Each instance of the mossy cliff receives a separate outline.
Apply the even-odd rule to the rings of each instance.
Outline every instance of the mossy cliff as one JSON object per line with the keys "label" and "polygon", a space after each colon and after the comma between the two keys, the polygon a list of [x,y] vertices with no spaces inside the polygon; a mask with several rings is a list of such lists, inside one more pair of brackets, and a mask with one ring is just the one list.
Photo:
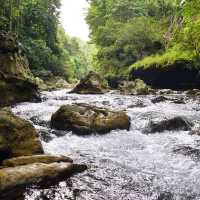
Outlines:
{"label": "mossy cliff", "polygon": [[161,88],[181,90],[187,89],[200,88],[200,75],[199,64],[192,53],[190,52],[179,51],[175,49],[171,49],[160,55],[156,55],[147,57],[142,60],[137,62],[130,67],[130,79],[136,79],[138,78],[143,80],[147,84],[155,88]]}
{"label": "mossy cliff", "polygon": [[29,68],[28,61],[26,57],[23,53],[23,49],[21,45],[17,40],[17,37],[13,34],[8,33],[4,32],[0,32],[0,89],[1,93],[0,94],[0,106],[5,106],[13,104],[19,102],[23,101],[27,101],[38,100],[39,98],[37,86],[34,81],[34,78]]}

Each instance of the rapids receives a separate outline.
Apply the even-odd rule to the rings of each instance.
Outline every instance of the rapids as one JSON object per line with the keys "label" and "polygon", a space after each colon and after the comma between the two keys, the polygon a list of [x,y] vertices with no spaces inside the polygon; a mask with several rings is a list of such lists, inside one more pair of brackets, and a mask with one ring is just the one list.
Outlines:
{"label": "rapids", "polygon": [[[200,124],[200,107],[198,99],[186,98],[185,93],[177,93],[169,95],[169,97],[185,99],[186,104],[178,104],[168,101],[153,104],[151,100],[154,96],[125,96],[109,93],[102,95],[86,95],[68,94],[66,90],[49,92],[43,92],[42,97],[43,101],[39,103],[24,103],[16,105],[12,110],[15,114],[31,121],[39,132],[45,152],[54,154],[70,156],[78,163],[83,163],[88,165],[89,169],[83,173],[74,176],[64,181],[57,183],[52,186],[37,187],[33,185],[26,188],[23,192],[21,198],[27,200],[115,200],[200,200],[200,137],[196,135],[190,135],[188,131],[166,131],[162,133],[151,134],[147,135],[142,132],[151,119],[158,120],[168,117],[180,116],[184,116],[193,121],[197,130]],[[130,131],[122,130],[116,130],[104,135],[77,136],[70,132],[51,130],[49,122],[52,114],[63,104],[70,104],[75,102],[88,103],[92,105],[108,107],[114,110],[126,110],[131,119],[131,127]],[[189,148],[193,150],[188,156],[175,150]]]}

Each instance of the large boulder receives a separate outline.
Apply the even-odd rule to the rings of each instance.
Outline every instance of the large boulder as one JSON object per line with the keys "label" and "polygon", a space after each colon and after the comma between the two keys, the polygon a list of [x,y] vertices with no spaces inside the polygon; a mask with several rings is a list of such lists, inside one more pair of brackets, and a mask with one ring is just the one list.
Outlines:
{"label": "large boulder", "polygon": [[0,98],[0,106],[5,106],[22,101],[26,101],[39,100],[38,88],[34,81],[34,78],[29,68],[28,61],[26,57],[23,53],[23,49],[21,44],[17,40],[16,35],[10,34],[4,32],[0,32],[0,88],[1,94],[4,98]]}
{"label": "large boulder", "polygon": [[128,130],[130,126],[130,120],[128,116],[125,112],[120,111],[116,112],[106,109],[88,105],[86,104],[74,104],[72,105],[65,105],[60,108],[57,112],[52,115],[51,122],[51,126],[56,129],[61,130],[71,130],[77,134],[81,134],[98,133],[106,133],[112,130],[117,129],[126,129]]}
{"label": "large boulder", "polygon": [[167,131],[177,131],[181,130],[185,131],[189,131],[191,130],[193,125],[191,121],[190,121],[184,117],[178,117],[180,116],[169,119],[166,119],[159,122],[150,121],[150,122],[147,128],[146,128],[144,132],[147,133],[153,133]]}
{"label": "large boulder", "polygon": [[4,160],[5,159],[17,156],[21,156],[38,154],[43,153],[42,145],[41,144],[38,133],[37,132],[31,123],[14,115],[12,112],[4,110],[0,110],[0,161]]}
{"label": "large boulder", "polygon": [[139,79],[135,79],[134,81],[122,81],[120,85],[119,84],[119,89],[121,94],[130,95],[147,95],[153,93],[154,93],[154,89],[153,91],[144,81]]}
{"label": "large boulder", "polygon": [[35,77],[35,81],[38,86],[40,90],[49,90],[64,89],[68,89],[72,87],[67,81],[63,79],[63,77],[53,75],[52,72],[51,72],[47,70],[42,70],[40,71],[33,71],[34,74],[36,78]]}
{"label": "large boulder", "polygon": [[105,93],[105,89],[106,89],[103,79],[97,74],[94,72],[90,72],[86,77],[80,80],[80,81],[71,92],[71,93],[86,94],[101,94]]}

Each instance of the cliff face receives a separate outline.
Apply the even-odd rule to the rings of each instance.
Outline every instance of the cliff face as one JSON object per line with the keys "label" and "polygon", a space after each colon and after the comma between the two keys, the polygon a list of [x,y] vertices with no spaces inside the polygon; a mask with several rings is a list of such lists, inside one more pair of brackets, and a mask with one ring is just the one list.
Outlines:
{"label": "cliff face", "polygon": [[185,61],[181,60],[183,61],[178,61],[173,64],[168,66],[164,68],[161,66],[155,67],[157,66],[151,66],[147,68],[142,67],[137,69],[132,70],[131,74],[130,75],[130,79],[134,79],[138,78],[141,79],[147,84],[153,87],[153,88],[157,88],[164,89],[162,88],[168,89],[183,90],[187,89],[200,88],[200,70],[194,67],[194,63],[190,61]]}
{"label": "cliff face", "polygon": [[0,106],[5,106],[9,105],[23,101],[34,101],[39,99],[38,90],[37,86],[34,82],[34,78],[29,68],[27,57],[23,54],[23,50],[21,44],[17,40],[16,36],[12,34],[9,34],[5,32],[0,32],[0,98]]}

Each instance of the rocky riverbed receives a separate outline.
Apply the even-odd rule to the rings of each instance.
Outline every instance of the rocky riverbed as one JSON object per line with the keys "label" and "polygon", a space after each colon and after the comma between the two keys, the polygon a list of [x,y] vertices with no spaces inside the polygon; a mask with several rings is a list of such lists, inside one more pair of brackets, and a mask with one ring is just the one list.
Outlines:
{"label": "rocky riverbed", "polygon": [[[88,170],[63,181],[52,184],[32,185],[22,189],[15,191],[15,199],[36,200],[40,199],[59,200],[104,200],[113,200],[117,199],[124,200],[200,200],[200,139],[199,135],[200,117],[200,97],[186,94],[186,92],[174,92],[160,91],[161,96],[150,95],[142,96],[128,96],[109,93],[97,95],[88,95],[68,94],[66,89],[52,92],[43,92],[42,97],[43,101],[39,103],[23,103],[13,107],[12,111],[17,115],[30,121],[34,124],[35,128],[39,131],[45,153],[56,155],[62,155],[72,157],[76,163],[88,164]],[[117,111],[126,111],[131,120],[131,125],[130,130],[115,130],[103,135],[94,134],[85,136],[79,136],[69,131],[59,131],[50,128],[50,120],[52,115],[63,105],[73,103],[85,103],[96,106],[108,108]],[[153,126],[159,128],[159,131],[150,131]],[[6,197],[11,200],[12,192],[11,194]]]}

